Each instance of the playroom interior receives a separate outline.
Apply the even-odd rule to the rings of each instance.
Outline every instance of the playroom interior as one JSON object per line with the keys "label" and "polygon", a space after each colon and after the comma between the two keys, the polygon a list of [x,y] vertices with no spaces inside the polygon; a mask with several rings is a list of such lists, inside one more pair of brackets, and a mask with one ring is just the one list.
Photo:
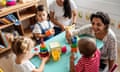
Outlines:
{"label": "playroom interior", "polygon": [[[0,0],[0,72],[12,72],[12,69],[11,64],[12,66],[11,59],[12,54],[11,44],[8,38],[14,35],[15,36],[24,36],[33,39],[33,35],[34,36],[32,32],[33,26],[35,25],[36,21],[36,8],[40,5],[44,5],[48,12],[49,14],[49,5],[55,0]],[[65,32],[63,32],[50,39],[47,41],[46,41],[41,40],[41,43],[39,45],[35,45],[31,52],[39,52],[40,56],[43,57],[47,55],[50,55],[50,59],[46,64],[44,72],[57,72],[57,71],[64,72],[69,72],[70,68],[69,67],[69,62],[70,52],[72,52],[76,53],[75,56],[78,55],[78,57],[75,62],[76,64],[81,55],[77,54],[77,40],[81,38],[80,37],[76,37],[72,39],[73,42],[70,46],[68,43],[65,37]],[[91,1],[85,0],[74,0],[76,5],[77,5],[77,14],[78,12],[76,25],[75,27],[73,26],[68,27],[67,29],[77,29],[86,24],[90,24],[90,14],[97,11],[103,11],[109,14],[111,19],[110,26],[115,33],[115,34],[117,38],[117,60],[116,62],[117,66],[114,72],[120,72],[120,57],[119,59],[120,53],[120,15],[119,11],[120,5],[120,1],[118,0],[95,0],[89,0]],[[36,67],[37,68],[39,68],[39,64],[41,63],[41,59],[38,57],[36,56],[30,60]],[[96,40],[98,43],[97,47],[100,48],[102,44],[101,41],[97,40]],[[56,66],[60,66],[61,67],[56,67]],[[49,34],[51,33],[46,33]],[[71,50],[70,48],[71,46]],[[50,70],[51,68],[51,71]]]}

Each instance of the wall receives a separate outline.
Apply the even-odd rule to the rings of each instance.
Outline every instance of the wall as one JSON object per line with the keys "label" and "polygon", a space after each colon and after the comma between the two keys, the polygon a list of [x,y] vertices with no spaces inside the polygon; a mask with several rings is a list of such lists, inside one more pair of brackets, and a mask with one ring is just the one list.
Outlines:
{"label": "wall", "polygon": [[[85,24],[90,23],[89,18],[90,14],[97,11],[103,11],[109,14],[109,15],[111,19],[111,28],[115,31],[117,38],[119,44],[120,44],[120,12],[119,14],[120,10],[120,0],[75,0],[76,4],[77,4],[78,8],[79,17],[77,23],[78,21],[78,26],[77,26],[78,28],[80,24],[81,25]],[[117,46],[119,46],[120,48],[120,45]]]}

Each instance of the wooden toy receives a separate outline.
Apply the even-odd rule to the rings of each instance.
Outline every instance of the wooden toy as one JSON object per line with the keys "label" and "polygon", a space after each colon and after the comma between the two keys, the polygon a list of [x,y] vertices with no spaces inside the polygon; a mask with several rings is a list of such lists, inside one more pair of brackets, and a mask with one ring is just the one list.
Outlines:
{"label": "wooden toy", "polygon": [[47,36],[51,36],[53,34],[54,30],[52,29],[50,29],[46,31],[45,34]]}
{"label": "wooden toy", "polygon": [[49,54],[48,49],[47,49],[45,44],[43,40],[43,38],[40,45],[40,54],[39,52],[40,56],[40,57],[44,57],[49,56]]}
{"label": "wooden toy", "polygon": [[57,42],[53,42],[51,43],[50,44],[50,48],[52,55],[54,61],[58,61],[60,58],[61,51],[61,47],[59,43]]}
{"label": "wooden toy", "polygon": [[71,42],[72,40],[71,48],[71,52],[75,52],[76,54],[77,50],[77,37],[72,37]]}

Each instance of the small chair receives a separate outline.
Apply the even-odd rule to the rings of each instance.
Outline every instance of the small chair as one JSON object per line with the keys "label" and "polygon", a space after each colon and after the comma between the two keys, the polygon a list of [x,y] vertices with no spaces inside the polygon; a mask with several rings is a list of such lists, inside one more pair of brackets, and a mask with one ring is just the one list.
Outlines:
{"label": "small chair", "polygon": [[110,70],[110,72],[114,72],[118,65],[116,64],[114,64]]}
{"label": "small chair", "polygon": [[[114,64],[110,70],[109,72],[114,72],[116,69],[118,65],[116,64]],[[108,72],[108,64],[104,69],[100,69],[99,72]]]}

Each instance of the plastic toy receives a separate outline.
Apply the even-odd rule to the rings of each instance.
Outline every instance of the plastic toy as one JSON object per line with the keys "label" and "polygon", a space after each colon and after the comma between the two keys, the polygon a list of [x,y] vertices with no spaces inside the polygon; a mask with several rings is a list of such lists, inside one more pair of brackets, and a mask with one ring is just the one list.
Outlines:
{"label": "plastic toy", "polygon": [[61,51],[61,47],[59,43],[57,42],[52,42],[51,44],[50,42],[50,47],[52,55],[52,57],[54,61],[58,61],[60,58]]}
{"label": "plastic toy", "polygon": [[1,7],[6,6],[6,0],[0,0],[0,6],[3,6]]}
{"label": "plastic toy", "polygon": [[70,40],[72,41],[71,48],[71,52],[75,52],[76,54],[77,50],[77,37],[74,37]]}
{"label": "plastic toy", "polygon": [[9,6],[17,5],[16,4],[16,0],[7,0],[7,1],[6,5]]}
{"label": "plastic toy", "polygon": [[52,29],[50,29],[46,31],[45,34],[47,36],[51,36],[53,34],[54,30]]}
{"label": "plastic toy", "polygon": [[48,49],[47,49],[45,44],[43,40],[43,38],[40,45],[40,54],[39,52],[40,56],[40,57],[44,57],[49,56],[49,54]]}
{"label": "plastic toy", "polygon": [[0,67],[0,72],[4,72],[3,71]]}
{"label": "plastic toy", "polygon": [[66,46],[63,46],[62,49],[62,53],[66,53],[67,49]]}

